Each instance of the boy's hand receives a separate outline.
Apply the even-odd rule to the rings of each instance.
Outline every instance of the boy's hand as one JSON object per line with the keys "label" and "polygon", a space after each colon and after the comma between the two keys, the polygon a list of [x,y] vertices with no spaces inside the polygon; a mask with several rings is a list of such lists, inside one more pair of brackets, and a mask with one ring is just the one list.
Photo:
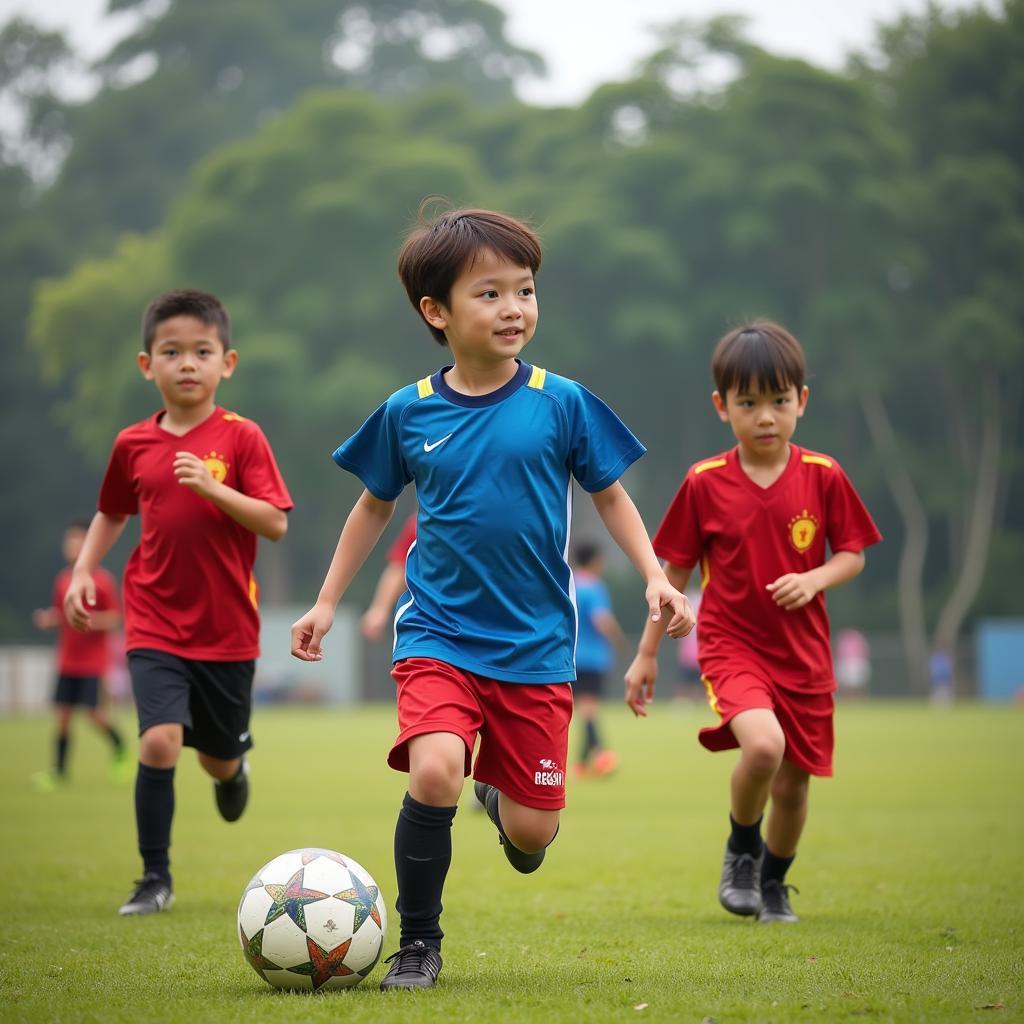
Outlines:
{"label": "boy's hand", "polygon": [[325,603],[317,602],[312,609],[294,623],[291,629],[291,654],[298,659],[309,662],[320,662],[324,655],[321,645],[322,639],[332,626],[334,615],[334,608]]}
{"label": "boy's hand", "polygon": [[75,570],[72,573],[71,579],[64,598],[64,615],[71,626],[80,631],[89,631],[91,627],[91,616],[88,608],[96,606],[96,594],[95,585],[92,574],[84,570]]}
{"label": "boy's hand", "polygon": [[687,598],[663,578],[648,585],[645,595],[649,606],[651,621],[656,622],[660,621],[663,608],[667,608],[673,613],[667,628],[668,635],[677,639],[688,634],[693,629],[696,620]]}
{"label": "boy's hand", "polygon": [[360,630],[364,638],[370,641],[375,642],[379,640],[383,634],[384,629],[391,617],[390,609],[380,609],[370,606],[360,619]]}
{"label": "boy's hand", "polygon": [[657,670],[656,656],[638,652],[625,675],[625,702],[637,717],[646,717],[647,713],[646,707],[653,699]]}
{"label": "boy's hand", "polygon": [[785,574],[766,586],[776,604],[787,611],[799,609],[809,603],[819,591],[819,587],[815,583],[811,572],[806,573],[793,573]]}
{"label": "boy's hand", "polygon": [[191,452],[180,451],[175,453],[175,459],[173,465],[174,473],[179,483],[185,485],[201,496],[208,497],[217,484],[203,460]]}

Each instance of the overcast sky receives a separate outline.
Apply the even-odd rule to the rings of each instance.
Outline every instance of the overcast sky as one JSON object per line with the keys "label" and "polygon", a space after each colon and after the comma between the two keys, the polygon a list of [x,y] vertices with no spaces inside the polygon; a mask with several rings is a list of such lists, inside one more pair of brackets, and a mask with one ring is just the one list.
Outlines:
{"label": "overcast sky", "polygon": [[[521,98],[540,104],[576,103],[602,82],[628,77],[636,62],[656,46],[648,27],[681,18],[700,20],[719,14],[732,13],[748,16],[750,34],[755,41],[776,53],[797,55],[830,67],[839,67],[848,51],[870,47],[875,25],[904,11],[921,12],[927,0],[495,0],[508,15],[508,36],[517,44],[540,52],[548,62],[549,78],[524,84]],[[124,19],[105,19],[106,0],[0,0],[0,21],[19,11],[35,21],[65,28],[81,50],[92,56],[102,53],[118,33]],[[949,8],[971,6],[963,0],[942,0],[938,6]],[[985,7],[996,8],[999,0],[980,0]]]}

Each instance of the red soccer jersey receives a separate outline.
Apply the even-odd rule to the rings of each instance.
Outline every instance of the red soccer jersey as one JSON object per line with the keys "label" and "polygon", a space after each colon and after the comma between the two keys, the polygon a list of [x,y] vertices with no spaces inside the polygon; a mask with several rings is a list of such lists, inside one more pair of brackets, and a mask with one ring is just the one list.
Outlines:
{"label": "red soccer jersey", "polygon": [[163,411],[118,433],[101,488],[98,508],[111,516],[141,514],[141,539],[126,565],[124,580],[126,650],[153,648],[195,660],[238,661],[258,657],[258,588],[253,574],[257,537],[209,501],[178,482],[172,469],[176,451],[190,451],[202,458],[214,477],[241,492],[287,511],[293,505],[265,436],[255,423],[219,407],[204,421],[181,437],[160,428]]}
{"label": "red soccer jersey", "polygon": [[742,470],[736,449],[691,466],[652,542],[657,555],[682,568],[701,563],[702,597],[697,626],[700,670],[712,679],[748,666],[781,685],[810,692],[834,690],[829,628],[823,592],[797,611],[785,611],[775,604],[766,586],[784,574],[805,572],[826,562],[826,541],[830,551],[859,551],[881,540],[880,532],[836,460],[792,445],[789,462],[780,477],[768,488],[759,487]]}
{"label": "red soccer jersey", "polygon": [[[82,632],[71,626],[64,617],[63,604],[65,595],[70,583],[71,569],[66,567],[58,573],[54,585],[52,603],[61,615],[61,623],[58,634],[57,655],[58,675],[85,677],[102,677],[108,671],[111,659],[110,631],[96,631]],[[88,607],[90,611],[104,611],[117,610],[119,605],[115,578],[106,570],[100,567],[94,574],[96,605]]]}

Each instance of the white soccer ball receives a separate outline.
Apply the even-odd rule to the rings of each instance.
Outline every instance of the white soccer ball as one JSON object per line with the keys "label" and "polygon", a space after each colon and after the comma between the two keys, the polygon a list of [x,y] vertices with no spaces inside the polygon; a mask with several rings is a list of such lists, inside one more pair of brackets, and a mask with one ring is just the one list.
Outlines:
{"label": "white soccer ball", "polygon": [[353,859],[328,849],[310,848],[290,851],[271,860],[258,871],[242,893],[237,916],[239,938],[245,959],[266,982],[279,988],[317,991],[354,986],[372,971],[381,954],[386,926],[386,912],[382,894],[370,874]]}

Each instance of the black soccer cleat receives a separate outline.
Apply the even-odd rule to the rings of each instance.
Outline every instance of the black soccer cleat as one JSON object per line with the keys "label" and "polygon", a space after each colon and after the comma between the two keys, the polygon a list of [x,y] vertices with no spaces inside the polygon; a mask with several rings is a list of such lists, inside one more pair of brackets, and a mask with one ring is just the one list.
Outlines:
{"label": "black soccer cleat", "polygon": [[143,878],[135,882],[136,888],[119,910],[119,915],[124,916],[145,915],[164,911],[172,905],[174,898],[170,885],[157,874],[147,873]]}
{"label": "black soccer cleat", "polygon": [[760,881],[761,863],[763,854],[756,857],[748,853],[738,854],[731,851],[727,845],[724,857],[719,890],[719,900],[722,906],[731,913],[743,916],[752,916],[759,912],[762,903]]}
{"label": "black soccer cleat", "polygon": [[788,895],[790,891],[800,893],[797,888],[774,879],[770,879],[762,883],[761,891],[762,897],[762,905],[757,915],[758,922],[765,923],[797,923],[799,919],[790,906]]}
{"label": "black soccer cleat", "polygon": [[237,821],[242,815],[246,807],[249,796],[249,787],[248,780],[249,768],[247,759],[243,757],[238,771],[232,779],[224,781],[215,781],[214,786],[216,804],[221,817],[228,822]]}
{"label": "black soccer cleat", "polygon": [[425,944],[420,940],[414,940],[384,960],[392,965],[379,985],[381,990],[429,988],[435,985],[442,966],[442,959],[438,950]]}
{"label": "black soccer cleat", "polygon": [[474,795],[484,808],[488,816],[499,832],[499,840],[508,861],[519,873],[530,874],[539,868],[544,859],[546,850],[542,849],[533,853],[527,853],[521,850],[510,841],[505,833],[500,821],[498,806],[499,792],[494,786],[478,781],[474,783]]}

